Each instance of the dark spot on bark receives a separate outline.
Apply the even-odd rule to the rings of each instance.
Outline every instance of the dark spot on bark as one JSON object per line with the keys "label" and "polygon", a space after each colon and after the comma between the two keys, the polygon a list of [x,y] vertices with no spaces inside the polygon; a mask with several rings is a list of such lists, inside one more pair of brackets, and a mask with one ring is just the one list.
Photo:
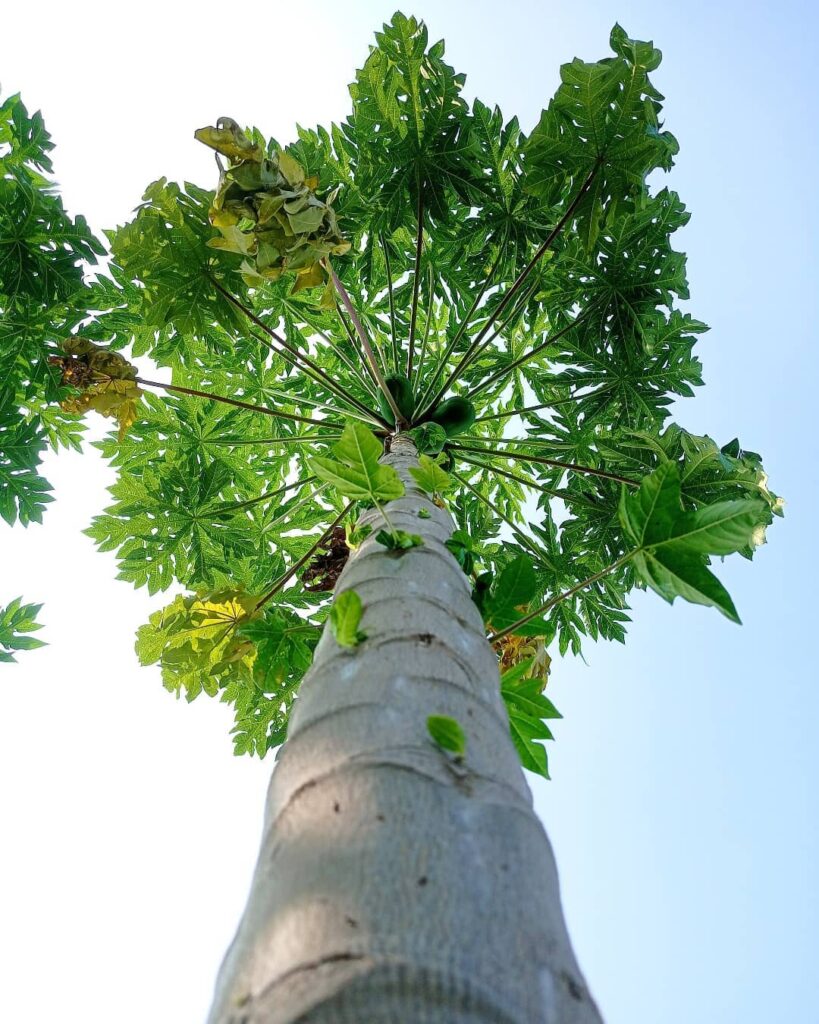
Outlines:
{"label": "dark spot on bark", "polygon": [[432,643],[434,638],[432,634],[426,633],[420,633],[417,638],[422,645],[428,646]]}
{"label": "dark spot on bark", "polygon": [[336,813],[340,813],[340,804],[337,802],[335,802],[333,808],[334,812]]}
{"label": "dark spot on bark", "polygon": [[376,815],[377,820],[380,822],[384,822],[386,819],[384,815],[380,813]]}
{"label": "dark spot on bark", "polygon": [[473,715],[473,710],[470,708],[468,708],[467,711],[467,715],[470,717],[474,716]]}
{"label": "dark spot on bark", "polygon": [[427,885],[429,879],[425,876],[421,876],[418,880],[417,882],[418,886],[424,887],[423,886]]}
{"label": "dark spot on bark", "polygon": [[500,867],[502,871],[508,871],[509,867],[507,863],[501,863]]}
{"label": "dark spot on bark", "polygon": [[565,971],[561,973],[561,978],[565,984],[571,997],[577,1001],[582,1001],[584,997],[583,989],[579,983],[566,972]]}
{"label": "dark spot on bark", "polygon": [[353,928],[358,928],[358,922],[354,919],[346,915],[345,920],[348,925]]}

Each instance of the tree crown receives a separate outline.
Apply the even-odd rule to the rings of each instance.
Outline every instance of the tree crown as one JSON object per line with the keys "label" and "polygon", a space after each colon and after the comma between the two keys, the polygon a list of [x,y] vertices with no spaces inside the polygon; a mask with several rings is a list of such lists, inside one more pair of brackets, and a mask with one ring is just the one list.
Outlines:
{"label": "tree crown", "polygon": [[[107,233],[107,248],[64,209],[50,179],[49,140],[39,114],[29,117],[18,96],[0,106],[0,358],[5,384],[0,402],[0,514],[9,522],[39,522],[50,495],[36,467],[47,445],[79,447],[84,411],[115,417],[119,428],[96,445],[119,472],[112,503],[87,530],[102,550],[117,551],[120,578],[153,591],[182,590],[138,632],[137,652],[143,664],[160,663],[165,687],[192,700],[204,691],[235,706],[235,752],[263,755],[285,737],[288,713],[327,614],[338,643],[353,647],[362,639],[355,599],[326,600],[350,548],[361,542],[355,508],[387,504],[404,486],[381,456],[397,432],[410,432],[419,452],[418,485],[451,510],[457,529],[448,546],[469,576],[498,657],[515,740],[525,766],[546,775],[546,720],[558,714],[543,692],[551,647],[579,654],[584,637],[623,640],[634,586],[712,606],[738,622],[732,600],[709,566],[712,558],[737,552],[750,559],[782,502],[769,489],[759,455],[688,432],[670,420],[670,406],[703,382],[693,346],[706,327],[679,306],[689,296],[684,258],[670,239],[689,217],[676,192],[649,187],[648,177],[671,168],[678,143],[660,122],[662,97],[648,77],[660,65],[660,51],[614,27],[607,59],[563,65],[560,86],[529,136],[495,107],[463,99],[463,84],[421,22],[397,13],[378,35],[351,88],[352,111],[343,124],[302,130],[288,146],[224,117],[195,136],[215,151],[220,173],[215,190],[160,180],[149,186],[132,222]],[[0,658],[32,645],[36,608],[16,601],[0,617]],[[392,527],[377,538],[400,556],[420,539]],[[140,358],[166,369],[163,383],[141,376]],[[435,725],[452,740],[452,724]]]}

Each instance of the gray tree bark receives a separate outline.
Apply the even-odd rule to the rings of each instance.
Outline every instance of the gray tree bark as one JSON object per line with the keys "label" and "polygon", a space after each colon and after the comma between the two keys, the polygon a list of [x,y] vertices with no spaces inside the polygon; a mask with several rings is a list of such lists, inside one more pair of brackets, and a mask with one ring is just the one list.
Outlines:
{"label": "gray tree bark", "polygon": [[[220,971],[210,1024],[600,1024],[601,1019],[574,958],[562,913],[554,859],[518,761],[500,693],[498,667],[465,576],[444,543],[454,528],[451,518],[418,489],[407,470],[418,460],[411,440],[399,435],[387,457],[406,483],[406,495],[387,506],[394,526],[423,536],[424,544],[396,556],[370,538],[353,552],[337,584],[336,594],[352,588],[361,596],[366,640],[353,650],[340,647],[326,629],[301,689],[270,785],[262,845],[245,913]],[[462,764],[431,742],[425,722],[430,714],[450,715],[461,723],[469,740]],[[384,522],[375,509],[361,519],[379,529]]]}

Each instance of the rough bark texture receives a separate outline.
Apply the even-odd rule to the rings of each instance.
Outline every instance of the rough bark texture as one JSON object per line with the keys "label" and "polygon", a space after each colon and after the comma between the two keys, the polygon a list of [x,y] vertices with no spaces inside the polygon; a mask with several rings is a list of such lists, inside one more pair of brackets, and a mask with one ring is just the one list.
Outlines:
{"label": "rough bark texture", "polygon": [[[326,630],[293,710],[290,729],[270,783],[261,851],[244,917],[220,972],[210,1024],[600,1024],[600,1018],[573,956],[562,913],[554,860],[514,750],[500,693],[497,661],[487,642],[468,582],[444,544],[453,528],[451,518],[418,490],[407,471],[417,457],[410,440],[398,436],[388,457],[407,485],[407,494],[387,507],[394,526],[424,536],[424,545],[396,556],[370,538],[350,557],[335,591],[356,590],[363,601],[366,641],[353,650],[342,649]],[[431,743],[425,723],[430,714],[450,715],[462,723],[469,740],[462,765]],[[362,517],[379,529],[382,519],[374,510]]]}

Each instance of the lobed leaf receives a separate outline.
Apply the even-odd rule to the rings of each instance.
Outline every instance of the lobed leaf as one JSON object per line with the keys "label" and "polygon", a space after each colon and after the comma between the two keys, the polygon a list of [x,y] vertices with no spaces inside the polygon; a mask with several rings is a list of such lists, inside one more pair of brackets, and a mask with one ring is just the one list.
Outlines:
{"label": "lobed leaf", "polygon": [[344,496],[357,501],[368,501],[374,504],[392,500],[403,495],[404,486],[393,467],[378,464],[383,449],[372,432],[360,424],[351,421],[346,424],[340,440],[333,447],[336,460],[314,456],[309,462],[311,471],[332,485]]}
{"label": "lobed leaf", "polygon": [[6,607],[0,607],[0,662],[11,663],[15,661],[15,651],[30,650],[45,646],[45,642],[27,635],[42,628],[42,624],[36,621],[36,617],[43,605],[37,604],[22,604],[22,597],[14,598]]}

